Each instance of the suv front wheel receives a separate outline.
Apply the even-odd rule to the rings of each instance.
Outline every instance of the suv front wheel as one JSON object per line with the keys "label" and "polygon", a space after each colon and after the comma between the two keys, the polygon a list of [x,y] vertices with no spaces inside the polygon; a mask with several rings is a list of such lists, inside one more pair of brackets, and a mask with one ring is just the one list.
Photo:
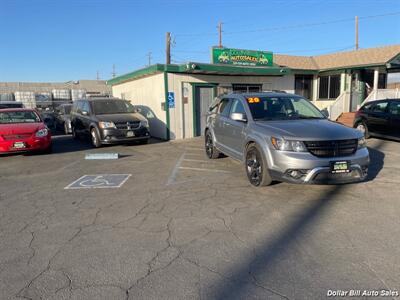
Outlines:
{"label": "suv front wheel", "polygon": [[91,131],[91,136],[92,144],[95,148],[99,148],[101,145],[101,144],[98,132],[97,132],[96,128],[92,128]]}
{"label": "suv front wheel", "polygon": [[251,144],[247,149],[246,153],[246,157],[245,164],[247,176],[251,184],[255,186],[266,186],[271,184],[272,180],[267,167],[267,163],[265,159],[262,154],[261,150],[259,148],[256,144]]}
{"label": "suv front wheel", "polygon": [[205,146],[206,154],[209,159],[214,159],[219,158],[220,154],[220,153],[216,148],[214,145],[213,139],[212,135],[210,131],[207,131],[205,137]]}

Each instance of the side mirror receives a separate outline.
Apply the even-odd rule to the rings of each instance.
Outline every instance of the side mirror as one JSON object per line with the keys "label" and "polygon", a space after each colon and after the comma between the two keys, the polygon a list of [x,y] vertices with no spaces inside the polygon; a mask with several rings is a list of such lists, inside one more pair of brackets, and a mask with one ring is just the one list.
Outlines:
{"label": "side mirror", "polygon": [[329,112],[326,108],[322,110],[321,109],[321,113],[327,118],[329,118]]}
{"label": "side mirror", "polygon": [[88,112],[86,111],[82,111],[82,115],[87,116],[88,114]]}
{"label": "side mirror", "polygon": [[231,117],[231,119],[236,121],[243,122],[247,122],[247,118],[245,114],[241,113],[232,113],[230,117]]}

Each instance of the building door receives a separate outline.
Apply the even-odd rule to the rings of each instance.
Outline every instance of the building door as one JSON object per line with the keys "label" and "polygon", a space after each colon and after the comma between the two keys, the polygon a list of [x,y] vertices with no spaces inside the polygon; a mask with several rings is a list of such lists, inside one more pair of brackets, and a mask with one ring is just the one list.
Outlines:
{"label": "building door", "polygon": [[311,100],[312,98],[312,91],[313,75],[295,75],[295,94],[299,95]]}
{"label": "building door", "polygon": [[194,123],[195,127],[194,133],[195,136],[199,136],[204,135],[204,131],[206,126],[206,120],[209,108],[213,101],[214,97],[214,86],[196,86],[195,89],[194,109],[195,107],[194,116]]}
{"label": "building door", "polygon": [[353,70],[351,74],[351,88],[350,107],[350,111],[352,112],[357,111],[357,110],[358,105],[364,100],[361,100],[362,96],[361,90],[362,88],[362,84],[360,80],[360,71],[356,70]]}

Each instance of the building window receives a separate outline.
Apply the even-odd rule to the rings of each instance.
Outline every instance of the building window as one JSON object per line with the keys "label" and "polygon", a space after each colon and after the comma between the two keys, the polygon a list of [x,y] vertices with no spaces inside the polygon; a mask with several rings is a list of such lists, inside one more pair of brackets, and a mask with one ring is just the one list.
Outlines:
{"label": "building window", "polygon": [[295,94],[302,96],[308,99],[312,99],[312,87],[313,75],[295,75]]}
{"label": "building window", "polygon": [[320,76],[319,79],[319,98],[322,99],[335,99],[339,96],[340,92],[340,75],[331,75],[329,76]]}
{"label": "building window", "polygon": [[262,90],[262,85],[258,84],[233,84],[232,87],[234,92],[248,93],[255,92],[261,92]]}

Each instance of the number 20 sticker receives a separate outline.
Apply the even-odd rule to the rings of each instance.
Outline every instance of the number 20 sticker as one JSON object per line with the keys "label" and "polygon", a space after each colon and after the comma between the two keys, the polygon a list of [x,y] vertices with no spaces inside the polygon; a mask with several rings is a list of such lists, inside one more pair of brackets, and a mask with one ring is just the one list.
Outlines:
{"label": "number 20 sticker", "polygon": [[257,97],[250,97],[248,98],[247,99],[248,103],[259,103],[260,101],[261,100]]}

